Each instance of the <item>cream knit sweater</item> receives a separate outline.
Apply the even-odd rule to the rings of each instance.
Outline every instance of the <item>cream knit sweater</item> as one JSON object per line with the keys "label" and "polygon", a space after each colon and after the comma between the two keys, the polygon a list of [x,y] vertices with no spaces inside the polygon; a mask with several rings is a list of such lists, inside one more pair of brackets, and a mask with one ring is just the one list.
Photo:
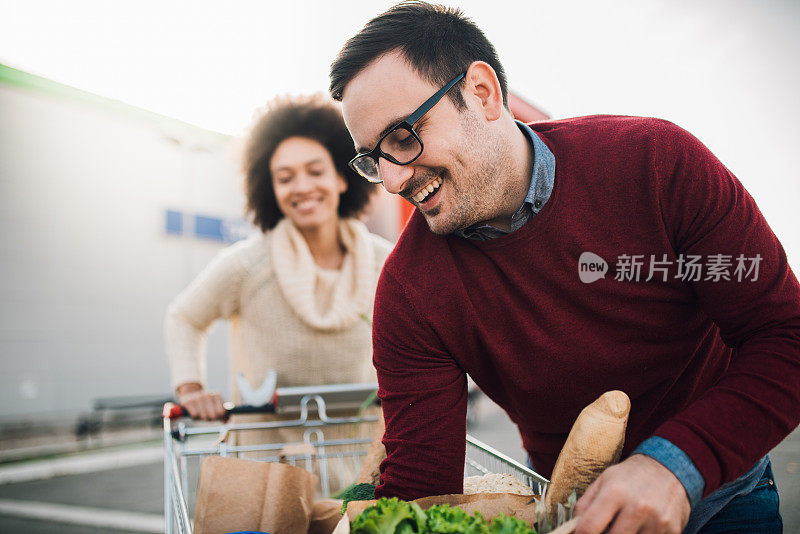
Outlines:
{"label": "cream knit sweater", "polygon": [[[361,222],[352,219],[340,220],[339,234],[346,251],[342,269],[333,272],[320,269],[314,262],[305,240],[291,222],[284,218],[271,232],[256,235],[222,250],[206,268],[170,305],[165,319],[165,339],[173,388],[188,382],[206,383],[205,337],[207,329],[216,319],[229,319],[232,325],[230,340],[231,377],[241,372],[253,388],[259,387],[270,367],[278,371],[278,386],[308,385],[375,381],[375,374],[371,361],[371,322],[374,294],[380,269],[392,246],[388,241],[369,232]],[[234,402],[240,402],[235,380],[231,380]]]}

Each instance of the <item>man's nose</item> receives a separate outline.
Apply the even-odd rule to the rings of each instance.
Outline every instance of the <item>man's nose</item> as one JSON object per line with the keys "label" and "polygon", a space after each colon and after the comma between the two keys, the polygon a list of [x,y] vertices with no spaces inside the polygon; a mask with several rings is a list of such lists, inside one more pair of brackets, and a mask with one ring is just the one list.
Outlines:
{"label": "man's nose", "polygon": [[410,165],[399,165],[389,161],[384,158],[379,158],[379,167],[384,186],[389,193],[396,194],[400,193],[405,187],[408,181],[413,176],[414,168]]}

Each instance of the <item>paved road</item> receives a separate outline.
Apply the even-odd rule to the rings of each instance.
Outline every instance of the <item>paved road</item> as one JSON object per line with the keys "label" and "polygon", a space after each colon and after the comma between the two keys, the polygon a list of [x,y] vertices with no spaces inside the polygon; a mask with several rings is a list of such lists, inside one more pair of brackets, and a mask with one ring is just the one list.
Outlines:
{"label": "paved road", "polygon": [[[102,532],[126,532],[143,533],[160,531],[158,520],[163,510],[162,466],[143,455],[147,463],[121,468],[114,468],[114,461],[110,461],[107,469],[97,470],[101,465],[88,464],[93,471],[65,476],[0,485],[0,533],[53,534],[96,534]],[[771,453],[777,484],[781,492],[781,507],[786,533],[800,533],[800,430],[797,430]],[[520,461],[525,461],[516,429],[508,420],[504,413],[491,403],[485,402],[480,405],[479,423],[471,432],[479,439],[493,445],[501,451]],[[29,518],[18,517],[29,504]],[[96,523],[107,521],[105,528]],[[5,468],[0,468],[0,481]],[[190,484],[196,484],[193,474]],[[50,519],[41,520],[44,515]]]}

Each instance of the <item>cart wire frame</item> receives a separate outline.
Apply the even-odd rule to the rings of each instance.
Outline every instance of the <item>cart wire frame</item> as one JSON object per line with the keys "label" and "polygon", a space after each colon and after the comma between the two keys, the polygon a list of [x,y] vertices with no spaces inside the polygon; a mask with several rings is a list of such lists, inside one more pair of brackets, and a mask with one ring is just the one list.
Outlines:
{"label": "cart wire frame", "polygon": [[[164,455],[165,534],[191,534],[193,530],[187,498],[189,494],[187,458],[213,455],[238,457],[242,453],[262,452],[269,455],[256,459],[260,461],[285,461],[293,465],[299,464],[311,472],[313,459],[318,461],[322,496],[330,496],[328,465],[329,461],[343,462],[345,457],[350,457],[354,467],[358,468],[371,442],[370,438],[324,440],[324,428],[331,425],[350,424],[377,420],[378,416],[368,415],[357,417],[331,417],[327,414],[325,398],[317,394],[308,394],[300,399],[300,413],[298,419],[208,426],[192,426],[190,420],[175,416],[174,405],[168,402],[164,407],[163,430],[165,448]],[[466,439],[465,476],[505,473],[514,476],[541,496],[550,482],[528,467],[467,434]],[[231,445],[226,442],[231,432],[237,432],[291,427],[305,428],[304,442],[311,445],[315,451],[313,455],[281,456],[280,452],[288,443],[278,443],[254,445]],[[217,436],[216,444],[193,447],[189,443],[193,436]],[[309,418],[311,402],[316,410],[316,418]],[[337,450],[343,446],[349,446],[347,451]]]}

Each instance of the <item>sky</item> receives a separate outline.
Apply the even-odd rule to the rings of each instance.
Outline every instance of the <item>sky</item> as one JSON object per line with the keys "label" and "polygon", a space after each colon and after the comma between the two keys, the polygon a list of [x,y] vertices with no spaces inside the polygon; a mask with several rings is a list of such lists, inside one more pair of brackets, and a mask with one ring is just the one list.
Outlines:
{"label": "sky", "polygon": [[[795,0],[677,0],[554,1],[465,0],[442,3],[459,7],[479,25],[495,45],[504,64],[512,90],[557,118],[602,113],[656,116],[669,119],[695,134],[738,176],[758,202],[788,252],[795,271],[800,267],[800,181],[796,162],[800,137],[800,4]],[[87,1],[0,0],[0,63],[214,130],[244,136],[257,110],[276,94],[326,91],[329,65],[345,40],[370,19],[394,3],[380,0],[278,1]]]}

